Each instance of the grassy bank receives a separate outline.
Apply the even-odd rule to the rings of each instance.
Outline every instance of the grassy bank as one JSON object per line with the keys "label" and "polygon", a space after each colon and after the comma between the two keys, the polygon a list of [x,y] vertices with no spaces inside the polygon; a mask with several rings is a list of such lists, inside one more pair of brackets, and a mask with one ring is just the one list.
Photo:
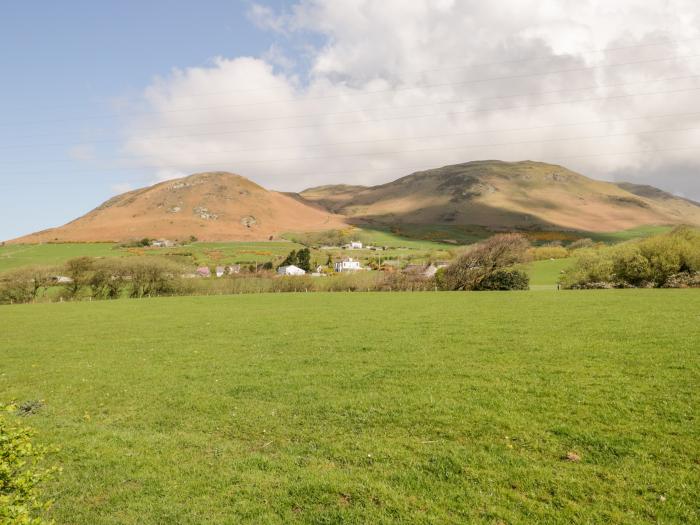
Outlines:
{"label": "grassy bank", "polygon": [[[698,521],[699,375],[700,293],[694,290],[617,290],[588,292],[288,294],[131,300],[0,307],[2,362],[0,389],[6,401],[44,400],[42,410],[21,420],[38,429],[40,442],[59,445],[63,474],[48,490],[57,501],[52,514],[58,523],[96,524],[207,523],[538,523],[688,523]],[[572,451],[581,461],[562,459]]]}

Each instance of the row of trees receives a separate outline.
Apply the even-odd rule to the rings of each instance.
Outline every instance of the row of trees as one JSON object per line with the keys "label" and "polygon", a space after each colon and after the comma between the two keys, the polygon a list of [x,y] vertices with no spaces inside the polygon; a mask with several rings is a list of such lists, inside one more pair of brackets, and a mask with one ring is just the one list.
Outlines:
{"label": "row of trees", "polygon": [[[222,284],[215,280],[187,279],[181,276],[188,271],[185,267],[163,258],[153,256],[97,259],[86,257],[73,258],[61,267],[27,267],[0,275],[0,303],[27,303],[46,296],[50,299],[113,299],[121,297],[141,297],[165,295],[193,295],[210,293],[208,289],[232,292],[315,290],[428,290],[438,288],[444,290],[495,290],[528,289],[528,276],[514,266],[526,258],[528,243],[522,235],[505,234],[496,236],[471,248],[448,267],[439,271],[435,278],[387,274],[378,276],[368,275],[348,276],[334,282],[310,278],[303,282],[297,278],[288,283],[276,282],[268,273],[232,276]],[[294,264],[307,271],[311,270],[310,250],[304,249],[290,253],[282,264]],[[246,285],[241,281],[256,281]]]}
{"label": "row of trees", "polygon": [[115,299],[123,296],[140,297],[163,295],[172,293],[182,271],[180,266],[169,261],[153,257],[137,257],[96,259],[88,257],[80,257],[69,260],[64,266],[58,267],[31,266],[0,275],[0,303],[22,303],[31,302],[44,295],[51,288],[57,288],[56,297],[68,299],[88,297],[98,299]]}
{"label": "row of trees", "polygon": [[617,245],[593,248],[579,251],[576,263],[570,268],[564,271],[560,281],[564,288],[661,287],[700,286],[700,230],[687,227],[679,227],[668,233],[649,237],[645,239],[625,242]]}

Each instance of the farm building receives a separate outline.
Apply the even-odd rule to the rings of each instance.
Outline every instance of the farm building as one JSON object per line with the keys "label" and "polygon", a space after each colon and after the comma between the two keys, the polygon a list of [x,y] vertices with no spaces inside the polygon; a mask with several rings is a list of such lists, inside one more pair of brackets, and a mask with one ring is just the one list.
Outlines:
{"label": "farm building", "polygon": [[304,275],[306,272],[302,269],[294,265],[287,265],[285,266],[281,266],[277,269],[277,273],[281,275],[295,276],[298,275]]}
{"label": "farm building", "polygon": [[363,243],[358,241],[352,241],[350,244],[350,249],[362,249],[363,247]]}
{"label": "farm building", "polygon": [[216,278],[217,277],[221,277],[226,274],[226,268],[222,266],[217,266],[215,269]]}
{"label": "farm building", "polygon": [[337,272],[343,272],[363,270],[359,261],[348,257],[334,263],[334,270]]}

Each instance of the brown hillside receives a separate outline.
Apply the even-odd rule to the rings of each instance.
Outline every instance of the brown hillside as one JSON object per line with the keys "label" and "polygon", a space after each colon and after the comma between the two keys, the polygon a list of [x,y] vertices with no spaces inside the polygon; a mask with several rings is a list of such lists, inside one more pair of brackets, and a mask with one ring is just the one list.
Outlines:
{"label": "brown hillside", "polygon": [[643,191],[634,185],[625,186],[591,179],[560,166],[530,161],[517,162],[477,161],[418,172],[383,185],[371,187],[325,186],[306,190],[301,193],[302,198],[324,205],[329,211],[345,215],[356,222],[471,225],[479,225],[495,229],[512,228],[543,228],[591,231],[615,231],[650,224],[700,224],[700,205],[650,187]]}
{"label": "brown hillside", "polygon": [[29,243],[57,241],[121,241],[143,238],[187,239],[191,234],[204,241],[248,240],[263,240],[287,231],[311,231],[331,229],[345,226],[343,218],[281,193],[269,191],[241,176],[223,172],[197,174],[125,193],[109,200],[87,214],[63,226],[32,234],[13,241]]}

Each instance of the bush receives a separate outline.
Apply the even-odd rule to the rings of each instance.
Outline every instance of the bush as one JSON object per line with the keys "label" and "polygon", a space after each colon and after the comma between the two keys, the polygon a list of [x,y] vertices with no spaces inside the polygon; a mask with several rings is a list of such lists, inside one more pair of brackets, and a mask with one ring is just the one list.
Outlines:
{"label": "bush", "polygon": [[51,286],[53,282],[53,272],[51,268],[38,266],[30,266],[5,273],[0,276],[0,303],[25,303],[34,301],[36,299]]}
{"label": "bush", "polygon": [[685,273],[680,273],[670,276],[663,285],[664,288],[700,288],[700,272],[691,273],[683,272]]}
{"label": "bush", "polygon": [[564,270],[560,280],[561,285],[565,288],[582,288],[592,283],[610,283],[613,279],[613,267],[612,260],[608,257],[601,255],[599,251],[592,249],[581,249],[578,253],[578,259],[574,265]]}
{"label": "bush", "polygon": [[519,234],[500,234],[492,237],[483,242],[478,244],[469,251],[461,256],[452,264],[445,269],[436,280],[442,289],[449,290],[480,290],[482,281],[489,279],[494,272],[501,269],[510,267],[525,260],[529,244],[525,237]]}
{"label": "bush", "polygon": [[31,443],[33,432],[27,428],[12,425],[4,416],[0,414],[0,523],[7,524],[40,525],[46,523],[40,516],[49,508],[51,502],[42,500],[39,490],[41,483],[53,476],[58,469],[54,468],[43,468],[39,466],[49,450]]}
{"label": "bush", "polygon": [[503,268],[495,271],[479,283],[479,287],[475,290],[529,290],[529,276],[524,271],[511,268]]}
{"label": "bush", "polygon": [[604,247],[597,249],[582,249],[577,251],[578,258],[575,264],[564,272],[559,282],[566,288],[643,287],[661,287],[686,285],[691,287],[695,281],[694,275],[700,272],[700,230],[682,227],[667,233],[640,240],[626,242],[612,247]]}
{"label": "bush", "polygon": [[133,258],[124,263],[124,270],[125,276],[130,282],[129,296],[133,298],[150,297],[162,295],[167,295],[174,292],[176,280],[181,270],[178,266],[168,261],[164,261],[153,257],[146,257],[142,258]]}

